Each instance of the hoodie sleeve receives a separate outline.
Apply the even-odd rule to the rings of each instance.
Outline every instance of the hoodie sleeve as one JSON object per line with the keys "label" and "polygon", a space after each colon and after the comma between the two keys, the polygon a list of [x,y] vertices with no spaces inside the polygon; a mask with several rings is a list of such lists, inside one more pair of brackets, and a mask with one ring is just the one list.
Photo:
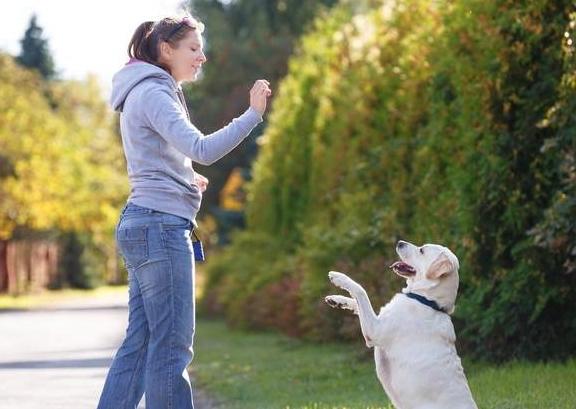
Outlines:
{"label": "hoodie sleeve", "polygon": [[143,95],[145,101],[143,110],[150,127],[158,133],[169,143],[193,161],[203,165],[210,165],[224,156],[232,150],[262,121],[262,117],[257,111],[250,107],[241,115],[224,127],[209,135],[205,135],[188,120],[180,104],[171,94],[170,90],[166,89],[152,88]]}

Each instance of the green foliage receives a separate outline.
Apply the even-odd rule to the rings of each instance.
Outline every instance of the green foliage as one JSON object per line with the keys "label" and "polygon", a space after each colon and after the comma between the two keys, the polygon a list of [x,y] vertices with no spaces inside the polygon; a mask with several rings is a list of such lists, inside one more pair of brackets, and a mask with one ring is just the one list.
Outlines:
{"label": "green foliage", "polygon": [[[483,155],[476,158],[476,191],[469,197],[474,200],[471,212],[476,216],[471,227],[473,244],[466,254],[472,276],[466,283],[460,317],[465,317],[463,336],[466,344],[479,354],[500,359],[519,356],[535,359],[567,357],[575,352],[576,344],[567,340],[576,336],[576,322],[566,307],[576,300],[576,276],[564,260],[575,259],[570,254],[576,243],[569,230],[555,231],[545,224],[553,213],[573,229],[574,212],[559,212],[552,199],[566,194],[566,176],[562,176],[567,152],[545,150],[551,141],[562,137],[562,146],[573,155],[576,136],[572,119],[561,119],[574,116],[565,111],[567,101],[574,98],[574,86],[566,77],[573,77],[573,50],[563,46],[565,32],[570,27],[569,3],[540,1],[521,6],[508,6],[502,14],[502,7],[486,10],[495,16],[499,12],[498,26],[500,37],[504,44],[498,52],[499,70],[492,74],[495,87],[490,92],[486,114],[490,119],[484,126],[492,137],[481,142],[487,145]],[[565,241],[564,247],[554,254],[533,235],[539,229],[543,229],[557,240]]]}
{"label": "green foliage", "polygon": [[56,75],[54,63],[52,56],[49,49],[48,42],[42,35],[43,29],[37,23],[37,16],[33,15],[30,20],[29,25],[21,42],[21,52],[17,59],[18,63],[25,67],[35,69],[41,74],[44,79],[53,79]]}
{"label": "green foliage", "polygon": [[[294,271],[288,273],[298,284],[299,330],[314,338],[353,335],[339,330],[339,322],[321,304],[329,288],[325,273],[332,268],[348,271],[366,287],[376,303],[383,303],[403,283],[384,269],[395,259],[394,244],[399,237],[418,243],[437,242],[452,248],[461,260],[461,288],[455,317],[463,350],[486,359],[502,360],[517,357],[536,359],[568,357],[576,351],[576,322],[569,306],[576,302],[575,163],[576,130],[574,120],[575,89],[573,36],[575,25],[571,2],[542,0],[530,2],[463,0],[447,3],[412,0],[399,3],[381,0],[365,11],[345,2],[326,17],[317,19],[313,30],[302,39],[279,91],[249,188],[248,228],[243,237],[286,241],[273,255],[251,261],[268,276],[274,276],[274,266],[266,260],[293,259]],[[220,276],[242,274],[243,265],[219,262]],[[231,262],[244,248],[234,243],[224,256]],[[253,288],[253,297],[265,290]]]}
{"label": "green foliage", "polygon": [[[205,295],[205,306],[209,312],[217,312],[219,308],[223,308],[225,312],[229,323],[236,326],[264,327],[263,321],[270,323],[274,321],[274,317],[282,314],[280,310],[273,311],[268,308],[269,299],[258,299],[252,296],[271,283],[279,281],[294,271],[289,258],[276,258],[277,253],[281,253],[282,242],[265,235],[246,235],[240,232],[233,237],[237,252],[216,255],[210,265],[211,272],[205,285],[209,289]],[[228,274],[230,264],[239,267],[233,274]],[[278,320],[281,326],[283,320]]]}
{"label": "green foliage", "polygon": [[[269,80],[275,93],[279,81],[286,74],[287,62],[298,36],[307,28],[316,13],[333,5],[336,0],[243,0],[230,1],[214,0],[190,0],[192,11],[206,24],[205,37],[208,62],[204,65],[202,79],[185,89],[194,123],[202,130],[210,132],[223,126],[246,109],[249,102],[249,91],[255,80],[263,78]],[[218,166],[206,167],[195,165],[198,170],[210,179],[210,187],[204,195],[201,213],[207,212],[215,214],[211,209],[219,204],[219,193],[232,169],[236,167],[249,168],[257,152],[256,140],[263,127],[259,127],[236,149],[218,162]]]}
{"label": "green foliage", "polygon": [[63,281],[60,285],[65,284],[75,288],[88,289],[92,289],[102,284],[102,265],[106,263],[105,255],[98,251],[98,249],[94,244],[90,235],[86,234],[80,234],[76,232],[68,232],[63,234],[60,240],[61,248],[61,256],[59,260],[59,270],[62,275]]}

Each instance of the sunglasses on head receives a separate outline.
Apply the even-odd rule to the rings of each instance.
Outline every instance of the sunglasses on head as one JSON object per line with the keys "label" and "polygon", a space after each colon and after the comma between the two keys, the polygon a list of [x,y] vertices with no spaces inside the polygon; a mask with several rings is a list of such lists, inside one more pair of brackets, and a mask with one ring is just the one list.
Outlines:
{"label": "sunglasses on head", "polygon": [[185,26],[187,26],[191,28],[194,28],[192,22],[188,17],[184,17],[168,34],[166,38],[166,42],[167,41],[176,34],[179,30]]}

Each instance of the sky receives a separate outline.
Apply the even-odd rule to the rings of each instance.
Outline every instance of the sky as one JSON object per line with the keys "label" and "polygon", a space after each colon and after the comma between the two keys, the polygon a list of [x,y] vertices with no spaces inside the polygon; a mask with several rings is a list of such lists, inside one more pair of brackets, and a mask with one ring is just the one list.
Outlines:
{"label": "sky", "polygon": [[105,96],[110,92],[112,76],[127,60],[127,45],[134,31],[140,23],[149,20],[157,20],[165,16],[177,14],[181,9],[182,0],[100,0],[96,1],[76,0],[23,0],[11,1],[3,0],[0,4],[0,51],[17,56],[20,51],[20,42],[28,25],[32,14],[36,12],[38,25],[43,28],[43,37],[48,39],[50,49],[57,69],[62,79],[84,79],[90,72],[97,76]]}

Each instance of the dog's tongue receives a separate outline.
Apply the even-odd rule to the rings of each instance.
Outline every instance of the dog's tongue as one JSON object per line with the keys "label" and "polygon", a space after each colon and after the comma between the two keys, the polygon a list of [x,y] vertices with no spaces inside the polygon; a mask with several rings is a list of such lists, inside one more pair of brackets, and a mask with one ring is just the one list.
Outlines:
{"label": "dog's tongue", "polygon": [[390,268],[391,268],[395,271],[407,274],[415,274],[416,270],[410,265],[404,262],[400,261],[397,261],[391,265]]}

